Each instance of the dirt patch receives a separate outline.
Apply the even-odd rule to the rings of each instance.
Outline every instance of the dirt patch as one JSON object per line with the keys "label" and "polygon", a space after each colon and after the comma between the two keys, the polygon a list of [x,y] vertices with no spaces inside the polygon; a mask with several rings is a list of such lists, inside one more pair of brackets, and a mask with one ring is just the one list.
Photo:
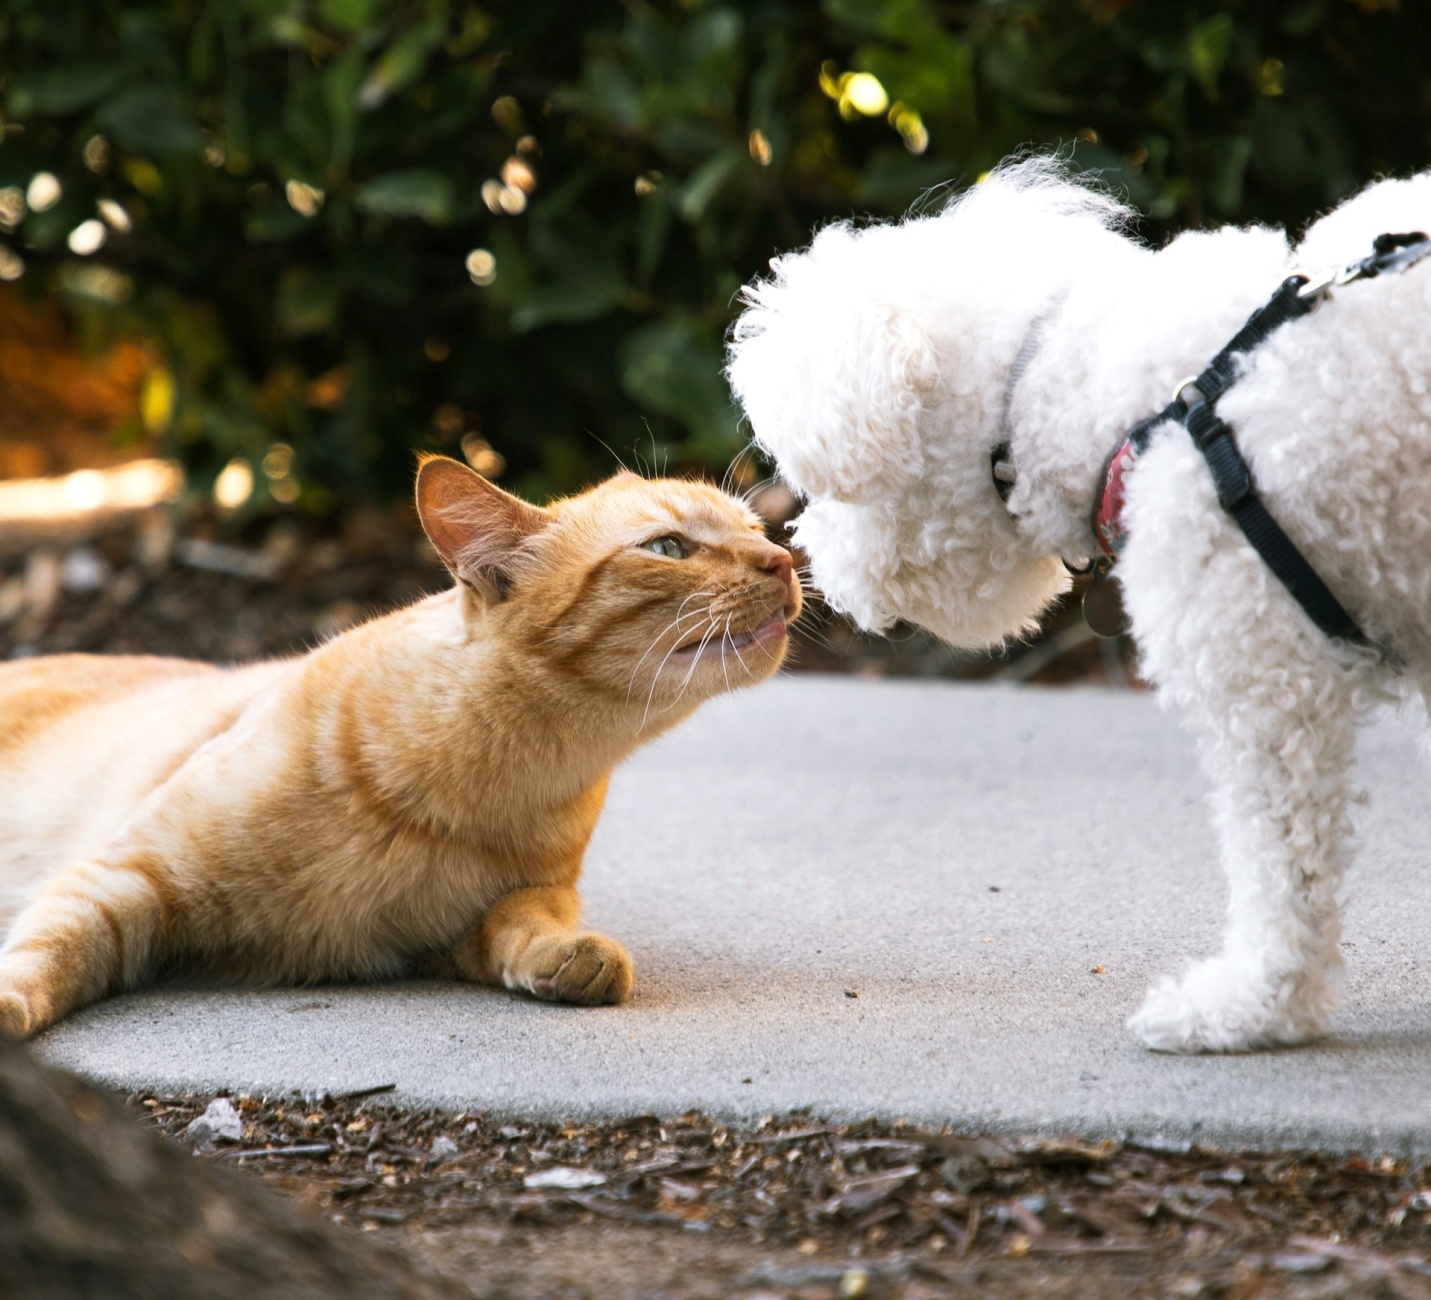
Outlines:
{"label": "dirt patch", "polygon": [[[234,1098],[243,1137],[205,1146],[204,1158],[237,1165],[355,1231],[377,1234],[486,1296],[963,1296],[1431,1296],[1431,1167],[1391,1158],[1334,1157],[1309,1153],[1225,1152],[1193,1147],[971,1137],[900,1124],[829,1125],[799,1114],[735,1128],[698,1114],[664,1119],[645,1115],[605,1124],[540,1124],[387,1106],[379,1096],[341,1098]],[[137,1096],[130,1103],[152,1125],[181,1141],[209,1098]]]}

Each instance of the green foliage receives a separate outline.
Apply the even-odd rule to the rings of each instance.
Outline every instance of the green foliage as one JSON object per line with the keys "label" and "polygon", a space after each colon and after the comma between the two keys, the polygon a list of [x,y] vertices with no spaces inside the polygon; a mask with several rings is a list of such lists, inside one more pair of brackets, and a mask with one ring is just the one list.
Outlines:
{"label": "green foliage", "polygon": [[[567,489],[611,467],[605,443],[675,465],[720,469],[743,442],[719,369],[737,287],[821,221],[866,212],[895,214],[945,182],[966,183],[1020,145],[1060,145],[1133,198],[1155,240],[1179,226],[1225,220],[1299,223],[1380,171],[1409,171],[1431,162],[1431,24],[1423,6],[1389,0],[1184,0],[824,0],[714,0],[577,7],[562,0],[132,0],[104,7],[73,0],[1,0],[0,274],[24,265],[27,289],[63,298],[94,340],[121,332],[153,338],[157,365],[137,414],[205,480],[236,456],[256,468],[259,494],[321,512],[341,497],[404,490],[413,452],[483,436],[508,460],[516,486],[535,493]],[[59,180],[58,197],[31,183],[45,171]]]}

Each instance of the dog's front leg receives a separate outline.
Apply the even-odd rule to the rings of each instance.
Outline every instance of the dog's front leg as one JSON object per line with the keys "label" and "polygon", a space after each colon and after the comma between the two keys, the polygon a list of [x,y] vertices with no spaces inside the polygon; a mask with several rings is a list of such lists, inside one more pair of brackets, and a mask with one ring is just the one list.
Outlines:
{"label": "dog's front leg", "polygon": [[1176,698],[1198,730],[1202,762],[1214,786],[1215,823],[1230,894],[1222,953],[1192,966],[1179,980],[1166,979],[1154,986],[1129,1026],[1151,1047],[1169,1052],[1232,1051],[1305,1042],[1326,1033],[1338,1000],[1342,967],[1338,894],[1350,841],[1348,775],[1354,751],[1354,715],[1349,677],[1332,662],[1332,649],[1290,609],[1277,609],[1256,627],[1228,630],[1190,656],[1187,639],[1177,647],[1176,662],[1165,656],[1159,687]]}

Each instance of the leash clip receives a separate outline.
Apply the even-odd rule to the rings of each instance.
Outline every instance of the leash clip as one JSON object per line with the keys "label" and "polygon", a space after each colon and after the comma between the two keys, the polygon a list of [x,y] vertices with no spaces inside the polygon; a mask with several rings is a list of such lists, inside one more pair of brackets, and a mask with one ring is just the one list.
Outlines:
{"label": "leash clip", "polygon": [[1373,278],[1380,274],[1381,268],[1380,263],[1381,259],[1375,256],[1371,256],[1358,262],[1352,263],[1340,269],[1334,277],[1334,284],[1339,287],[1364,278]]}
{"label": "leash clip", "polygon": [[1299,299],[1311,302],[1313,312],[1331,295],[1332,288],[1346,285],[1362,279],[1375,278],[1384,273],[1403,271],[1431,253],[1431,242],[1423,231],[1404,234],[1384,234],[1376,237],[1371,255],[1346,265],[1311,277],[1300,271],[1289,279],[1303,281],[1296,293]]}
{"label": "leash clip", "polygon": [[1300,273],[1291,278],[1304,281],[1297,291],[1298,298],[1312,303],[1311,311],[1315,311],[1330,295],[1330,290],[1334,284],[1341,284],[1347,282],[1341,278],[1349,267],[1335,270],[1330,270],[1313,277]]}

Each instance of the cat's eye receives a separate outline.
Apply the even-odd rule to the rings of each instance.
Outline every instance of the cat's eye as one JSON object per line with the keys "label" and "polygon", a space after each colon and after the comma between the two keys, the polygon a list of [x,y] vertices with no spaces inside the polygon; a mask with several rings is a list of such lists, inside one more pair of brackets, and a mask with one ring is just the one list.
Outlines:
{"label": "cat's eye", "polygon": [[671,536],[662,536],[641,544],[641,549],[645,549],[653,553],[667,558],[678,559],[685,558],[688,552],[685,546],[678,538]]}

